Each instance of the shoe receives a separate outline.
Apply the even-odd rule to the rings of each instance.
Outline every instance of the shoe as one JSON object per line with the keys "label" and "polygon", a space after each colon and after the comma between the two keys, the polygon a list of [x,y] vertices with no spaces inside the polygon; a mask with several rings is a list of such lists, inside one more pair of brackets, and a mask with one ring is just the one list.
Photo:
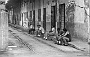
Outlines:
{"label": "shoe", "polygon": [[45,39],[47,40],[47,36]]}
{"label": "shoe", "polygon": [[59,41],[58,40],[57,45],[61,45],[63,44]]}
{"label": "shoe", "polygon": [[40,36],[39,34],[38,36]]}
{"label": "shoe", "polygon": [[43,38],[45,38],[44,36]]}
{"label": "shoe", "polygon": [[68,46],[68,44],[64,44],[64,46]]}
{"label": "shoe", "polygon": [[58,42],[57,45],[63,45],[61,43],[59,44]]}
{"label": "shoe", "polygon": [[57,42],[54,43],[57,44]]}
{"label": "shoe", "polygon": [[61,42],[62,41],[58,41],[59,45]]}

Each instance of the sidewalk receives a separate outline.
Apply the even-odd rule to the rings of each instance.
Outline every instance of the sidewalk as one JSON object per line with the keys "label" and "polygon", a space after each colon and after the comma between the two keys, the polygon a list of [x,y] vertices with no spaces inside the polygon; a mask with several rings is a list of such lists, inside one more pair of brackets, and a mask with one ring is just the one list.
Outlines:
{"label": "sidewalk", "polygon": [[90,46],[87,42],[83,42],[83,41],[77,39],[73,39],[72,43],[71,41],[70,43],[74,45],[83,50],[87,52],[90,50],[89,48]]}
{"label": "sidewalk", "polygon": [[[77,52],[79,51],[80,53],[80,50],[77,50],[74,48],[66,46],[61,46],[53,43],[53,41],[51,41],[43,40],[42,38],[34,37],[34,35],[30,35],[26,32],[23,33],[27,35],[28,35],[36,39],[38,39],[38,40],[43,42],[49,45],[53,45],[51,46],[58,48],[63,51],[68,51],[72,52],[70,51]],[[79,48],[80,49],[85,51],[86,52],[90,51],[89,50],[89,44],[88,46],[87,42],[83,42],[77,39],[75,39],[70,43],[72,44]],[[13,29],[9,27],[10,30],[15,31]]]}
{"label": "sidewalk", "polygon": [[78,50],[72,47],[68,46],[63,46],[55,44],[54,43],[53,41],[44,40],[44,39],[33,36],[35,35],[30,35],[26,33],[25,34],[30,36],[34,38],[39,40],[40,41],[41,41],[46,44],[51,45],[52,45],[52,48],[54,45],[54,48],[57,48],[63,51],[68,52],[83,52],[81,50],[82,50],[86,52],[90,51],[89,50],[89,45],[85,42],[80,41],[76,39],[75,40],[75,41],[69,43],[75,46],[80,49],[80,50]]}

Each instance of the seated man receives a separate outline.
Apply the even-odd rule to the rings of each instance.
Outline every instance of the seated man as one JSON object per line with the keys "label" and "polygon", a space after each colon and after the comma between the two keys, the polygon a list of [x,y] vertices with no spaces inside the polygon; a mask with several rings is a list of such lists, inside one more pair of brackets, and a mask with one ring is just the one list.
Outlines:
{"label": "seated man", "polygon": [[56,35],[55,32],[55,28],[53,26],[51,30],[52,31],[46,32],[45,37],[46,41],[49,36],[53,36]]}
{"label": "seated man", "polygon": [[71,37],[69,31],[66,30],[68,29],[63,29],[62,34],[61,33],[59,37],[57,37],[58,39],[58,44],[64,45],[68,45],[68,41],[69,43],[71,41]]}
{"label": "seated man", "polygon": [[29,30],[29,34],[35,33],[34,32],[35,30],[32,24],[30,24]]}
{"label": "seated man", "polygon": [[44,36],[44,32],[45,34],[44,30],[44,28],[40,26],[42,25],[37,25],[38,29],[36,32],[36,36]]}
{"label": "seated man", "polygon": [[58,45],[60,42],[61,37],[64,33],[64,31],[60,31],[58,34],[57,36],[56,34],[56,38]]}

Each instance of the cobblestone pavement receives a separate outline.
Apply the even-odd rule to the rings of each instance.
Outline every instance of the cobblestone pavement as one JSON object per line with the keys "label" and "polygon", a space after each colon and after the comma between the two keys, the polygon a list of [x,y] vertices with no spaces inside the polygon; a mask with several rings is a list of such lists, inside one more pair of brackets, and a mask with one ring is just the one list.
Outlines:
{"label": "cobblestone pavement", "polygon": [[[80,51],[75,50],[78,52],[71,52],[67,51],[66,53],[66,50],[61,51],[63,50],[58,50],[58,49],[51,46],[42,42],[35,39],[34,38],[24,34],[21,32],[16,31],[18,30],[12,30],[14,31],[11,30],[14,35],[14,37],[10,32],[9,35],[9,47],[7,48],[7,52],[0,52],[0,57],[71,57],[69,56],[74,57],[90,57],[85,53],[80,52],[82,51]],[[68,47],[63,47],[64,49]]]}

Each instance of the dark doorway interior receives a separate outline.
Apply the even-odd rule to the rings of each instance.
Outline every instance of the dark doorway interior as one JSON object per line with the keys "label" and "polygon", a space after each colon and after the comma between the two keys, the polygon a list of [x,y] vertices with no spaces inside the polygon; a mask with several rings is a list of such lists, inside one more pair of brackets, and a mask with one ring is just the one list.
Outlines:
{"label": "dark doorway interior", "polygon": [[40,23],[41,19],[41,9],[38,9],[38,20]]}
{"label": "dark doorway interior", "polygon": [[21,13],[22,21],[22,27],[23,25],[23,13]]}
{"label": "dark doorway interior", "polygon": [[66,28],[65,27],[65,2],[64,4],[60,4],[59,7],[59,21],[60,29]]}
{"label": "dark doorway interior", "polygon": [[21,13],[22,25],[23,27],[23,13]]}
{"label": "dark doorway interior", "polygon": [[55,11],[55,6],[51,6],[51,29],[53,26],[56,27],[56,22]]}
{"label": "dark doorway interior", "polygon": [[31,25],[32,23],[32,11],[30,11],[30,20],[29,21]]}
{"label": "dark doorway interior", "polygon": [[35,9],[33,12],[33,20],[34,30],[35,28]]}
{"label": "dark doorway interior", "polygon": [[43,27],[46,31],[46,8],[43,8]]}

